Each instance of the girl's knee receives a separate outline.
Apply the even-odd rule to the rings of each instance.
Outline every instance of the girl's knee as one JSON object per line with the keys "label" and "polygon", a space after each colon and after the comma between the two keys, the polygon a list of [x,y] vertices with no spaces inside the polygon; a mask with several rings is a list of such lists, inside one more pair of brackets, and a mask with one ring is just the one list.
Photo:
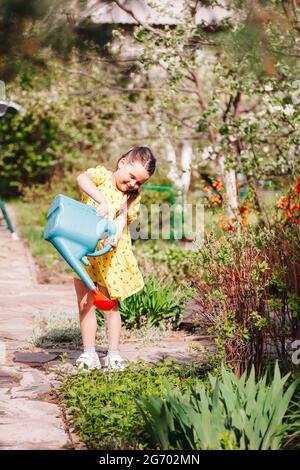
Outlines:
{"label": "girl's knee", "polygon": [[78,302],[79,313],[82,315],[85,315],[91,311],[94,311],[95,309],[94,305],[93,304],[93,296],[89,294],[87,294],[81,298]]}

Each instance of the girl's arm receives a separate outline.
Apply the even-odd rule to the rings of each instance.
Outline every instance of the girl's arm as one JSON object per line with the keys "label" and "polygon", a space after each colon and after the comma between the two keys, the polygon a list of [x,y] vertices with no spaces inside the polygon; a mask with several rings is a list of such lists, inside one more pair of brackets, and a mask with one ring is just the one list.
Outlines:
{"label": "girl's arm", "polygon": [[84,192],[99,204],[99,206],[97,209],[97,214],[104,217],[108,215],[108,208],[106,199],[104,195],[100,192],[90,176],[85,173],[80,173],[76,180],[79,187]]}
{"label": "girl's arm", "polygon": [[116,247],[123,233],[124,229],[127,224],[127,215],[126,213],[122,213],[117,217],[113,220],[115,221],[117,230],[113,241],[109,238],[104,239],[104,246],[108,244],[108,243],[112,245],[114,247]]}
{"label": "girl's arm", "polygon": [[129,208],[127,204],[127,200],[126,196],[124,201],[121,206],[119,215],[115,218],[115,220],[117,227],[116,239],[116,243],[112,243],[111,242],[112,246],[117,246],[118,243],[123,233],[125,226],[126,226],[133,221],[137,219],[138,213],[140,206],[141,196],[139,195],[135,200],[131,207]]}

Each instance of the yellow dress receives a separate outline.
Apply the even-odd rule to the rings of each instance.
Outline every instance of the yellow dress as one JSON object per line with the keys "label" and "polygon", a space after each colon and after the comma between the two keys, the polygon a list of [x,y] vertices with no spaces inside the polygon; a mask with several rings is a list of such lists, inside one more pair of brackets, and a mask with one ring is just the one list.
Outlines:
{"label": "yellow dress", "polygon": [[[137,219],[141,196],[138,196],[128,210],[127,224],[119,241],[116,248],[102,256],[96,257],[87,257],[90,262],[90,266],[84,266],[89,275],[94,282],[107,288],[111,299],[115,299],[121,301],[139,291],[144,287],[144,282],[135,257],[132,251],[132,243],[128,224]],[[100,165],[95,168],[88,169],[85,173],[91,176],[97,188],[106,198],[109,210],[108,217],[112,219],[126,197],[125,193],[117,189],[112,180],[112,172]],[[85,193],[82,194],[81,202],[97,207],[97,203]],[[104,246],[101,240],[96,249],[100,249]],[[74,278],[80,279],[75,273]]]}

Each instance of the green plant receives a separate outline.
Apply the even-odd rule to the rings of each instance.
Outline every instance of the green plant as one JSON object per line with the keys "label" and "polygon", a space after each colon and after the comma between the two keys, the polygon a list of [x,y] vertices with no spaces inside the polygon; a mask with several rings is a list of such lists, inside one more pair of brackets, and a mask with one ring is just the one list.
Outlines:
{"label": "green plant", "polygon": [[272,380],[267,385],[267,373],[255,383],[255,372],[253,366],[248,377],[246,372],[239,378],[232,372],[222,367],[221,374],[221,379],[208,375],[211,388],[207,391],[202,384],[190,387],[186,393],[174,391],[169,388],[165,398],[155,396],[137,399],[137,404],[141,412],[148,432],[152,437],[152,445],[158,445],[160,449],[170,450],[219,449],[261,450],[280,449],[283,437],[286,431],[284,420],[288,407],[297,385],[297,381],[293,382],[288,388],[284,387],[290,374],[282,377],[277,363]]}
{"label": "green plant", "polygon": [[160,240],[150,240],[146,242],[137,240],[134,245],[139,265],[143,268],[144,271],[153,272],[159,271],[160,274],[168,277],[178,283],[186,280],[191,279],[196,270],[199,271],[199,266],[197,262],[197,256],[195,255],[195,251],[180,247],[181,246],[170,246]]}
{"label": "green plant", "polygon": [[287,413],[285,422],[286,426],[286,433],[284,441],[284,448],[291,449],[300,450],[300,386],[298,385],[297,389],[291,402]]}
{"label": "green plant", "polygon": [[198,364],[189,365],[181,364],[175,361],[165,360],[153,366],[149,366],[142,361],[132,364],[121,373],[106,374],[93,371],[83,376],[76,376],[64,375],[61,386],[57,391],[60,401],[66,405],[68,410],[69,425],[73,427],[81,439],[86,443],[89,448],[99,449],[139,449],[146,448],[149,436],[145,436],[143,423],[139,412],[136,407],[134,399],[143,396],[154,395],[165,396],[166,392],[165,383],[165,377],[167,377],[171,388],[178,388],[184,392],[190,384],[195,384],[203,374],[204,368]]}
{"label": "green plant", "polygon": [[299,334],[299,317],[296,313],[299,309],[299,238],[297,226],[287,227],[283,230],[279,227],[275,226],[270,229],[263,229],[251,227],[239,235],[229,235],[218,240],[212,235],[207,236],[205,243],[198,249],[199,264],[203,265],[203,270],[194,275],[193,284],[200,294],[195,297],[198,307],[198,324],[205,328],[214,335],[220,362],[224,361],[232,366],[236,373],[240,374],[254,363],[258,375],[265,357],[272,355],[291,363],[290,354],[286,347],[287,343],[297,338]]}
{"label": "green plant", "polygon": [[53,173],[56,166],[59,164],[61,157],[60,153],[62,149],[58,148],[59,133],[58,124],[55,120],[54,117],[31,110],[24,115],[18,115],[16,116],[8,115],[0,120],[0,143],[1,147],[0,164],[0,178],[2,182],[1,189],[3,195],[20,194],[24,187],[32,185],[34,183],[45,183]]}
{"label": "green plant", "polygon": [[157,326],[164,322],[170,322],[174,327],[178,327],[181,321],[184,311],[185,302],[191,297],[193,291],[186,289],[174,288],[174,284],[171,280],[165,279],[159,280],[152,275],[145,276],[145,285],[143,290],[120,302],[120,311],[123,321],[126,326],[131,328],[135,327],[139,327],[146,323],[151,326]]}

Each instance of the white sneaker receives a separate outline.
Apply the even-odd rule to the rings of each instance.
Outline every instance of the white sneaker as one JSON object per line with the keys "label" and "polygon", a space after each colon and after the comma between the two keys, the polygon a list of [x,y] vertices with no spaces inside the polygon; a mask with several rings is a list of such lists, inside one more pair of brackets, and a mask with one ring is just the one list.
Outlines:
{"label": "white sneaker", "polygon": [[107,354],[108,355],[104,357],[103,362],[104,367],[108,368],[110,370],[117,370],[121,371],[125,369],[125,362],[123,358],[119,355],[115,355],[111,356]]}
{"label": "white sneaker", "polygon": [[83,352],[76,361],[76,365],[77,369],[81,370],[85,370],[87,371],[95,369],[101,369],[101,364],[97,353],[95,352]]}

